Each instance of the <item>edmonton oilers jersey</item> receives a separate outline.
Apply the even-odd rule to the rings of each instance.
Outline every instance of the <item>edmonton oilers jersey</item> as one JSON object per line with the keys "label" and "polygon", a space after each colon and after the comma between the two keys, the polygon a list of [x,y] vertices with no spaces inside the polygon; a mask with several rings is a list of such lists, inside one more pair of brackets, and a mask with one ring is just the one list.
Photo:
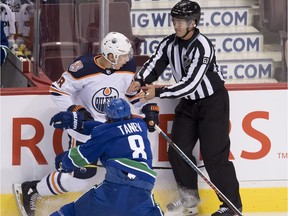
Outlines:
{"label": "edmonton oilers jersey", "polygon": [[109,100],[116,98],[126,98],[125,94],[134,77],[136,69],[136,61],[133,59],[125,64],[123,67],[118,70],[104,68],[96,64],[97,60],[101,55],[96,56],[94,55],[88,55],[77,58],[69,67],[68,70],[63,73],[61,78],[57,81],[52,83],[50,88],[50,92],[55,103],[57,104],[61,111],[66,111],[68,107],[74,104],[83,106],[91,113],[95,120],[103,122],[105,121],[104,108],[104,104]]}
{"label": "edmonton oilers jersey", "polygon": [[153,183],[155,182],[156,172],[152,170],[152,153],[150,143],[148,138],[147,125],[140,117],[127,120],[110,123],[105,123],[95,127],[92,131],[91,137],[92,138],[85,143],[75,148],[70,149],[70,151],[65,153],[65,155],[62,159],[62,166],[64,170],[70,171],[78,167],[83,167],[99,159],[104,166],[109,166],[114,167],[125,172],[130,173],[146,181]]}

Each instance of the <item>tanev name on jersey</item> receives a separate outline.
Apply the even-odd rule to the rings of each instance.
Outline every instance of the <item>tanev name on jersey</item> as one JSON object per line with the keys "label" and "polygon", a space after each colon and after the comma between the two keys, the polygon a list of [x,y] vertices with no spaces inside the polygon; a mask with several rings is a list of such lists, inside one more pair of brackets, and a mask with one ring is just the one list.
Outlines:
{"label": "tanev name on jersey", "polygon": [[142,132],[142,131],[141,127],[139,123],[132,122],[130,123],[129,123],[117,126],[118,130],[119,128],[120,130],[123,135],[132,133],[137,132]]}

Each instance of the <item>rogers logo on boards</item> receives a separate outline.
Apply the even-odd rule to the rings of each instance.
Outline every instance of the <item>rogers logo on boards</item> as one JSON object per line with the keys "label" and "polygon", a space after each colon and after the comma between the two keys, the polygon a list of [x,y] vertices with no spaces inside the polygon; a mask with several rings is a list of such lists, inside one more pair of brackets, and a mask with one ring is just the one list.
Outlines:
{"label": "rogers logo on boards", "polygon": [[[260,142],[261,148],[257,151],[251,152],[243,149],[240,156],[241,158],[249,160],[255,160],[263,158],[267,155],[269,154],[271,147],[271,141],[268,136],[267,136],[263,133],[252,127],[252,122],[257,119],[264,119],[269,120],[269,113],[264,111],[255,111],[257,112],[252,112],[247,114],[244,118],[242,122],[242,128],[247,135],[256,140]],[[163,137],[159,136],[159,144],[158,149],[159,147],[158,161],[161,162],[168,161],[167,152],[167,146],[166,141]],[[171,139],[170,135],[167,131],[168,122],[173,121],[174,115],[175,114],[163,114],[165,115],[160,115],[160,117],[161,127],[164,133],[166,133]],[[230,154],[229,158],[230,160],[234,160],[235,158],[232,151]],[[231,145],[233,145],[233,141],[231,141]],[[230,125],[230,129],[231,131],[231,127]],[[201,160],[201,155],[200,158]]]}
{"label": "rogers logo on boards", "polygon": [[[46,158],[51,157],[51,155],[45,155],[45,152],[42,152],[38,145],[43,142],[44,132],[44,127],[42,123],[38,120],[34,118],[13,118],[12,145],[12,165],[21,165],[21,149],[28,148],[32,154],[39,165],[44,165],[48,164]],[[258,119],[267,120],[267,124],[269,124],[269,112],[263,111],[257,111],[248,113],[243,119],[242,122],[242,128],[245,133],[250,137],[258,141],[261,148],[257,151],[248,151],[244,149],[240,149],[241,151],[240,157],[244,159],[251,160],[257,160],[263,158],[268,155],[271,149],[271,141],[269,137],[260,131],[256,129],[252,126],[252,122]],[[56,155],[63,152],[62,141],[63,131],[58,129],[54,129],[53,135],[49,141],[44,141],[47,146],[50,142],[53,149]],[[159,135],[158,152],[158,161],[168,161],[167,154],[167,144],[163,137]],[[173,121],[174,114],[160,114],[160,124],[163,131],[169,136],[167,129],[168,122]],[[27,133],[27,131],[22,131],[23,127],[28,125],[31,132],[31,127],[33,128],[32,133],[35,132],[29,139],[24,139],[20,134]],[[232,151],[230,154],[230,159],[235,159]],[[233,141],[231,143],[233,146]],[[155,158],[157,157],[155,154]],[[277,156],[277,158],[281,156]]]}

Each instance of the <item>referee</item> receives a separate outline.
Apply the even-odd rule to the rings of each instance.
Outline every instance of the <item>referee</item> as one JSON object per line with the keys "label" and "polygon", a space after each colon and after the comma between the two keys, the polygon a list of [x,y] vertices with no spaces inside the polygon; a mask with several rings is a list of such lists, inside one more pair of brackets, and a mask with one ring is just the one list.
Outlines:
{"label": "referee", "polygon": [[[200,149],[206,169],[213,184],[242,212],[242,204],[239,192],[239,185],[233,163],[228,159],[230,150],[229,127],[229,96],[227,90],[224,85],[224,80],[221,72],[216,62],[215,51],[211,42],[205,35],[201,34],[197,26],[200,19],[201,10],[199,4],[195,2],[187,0],[182,0],[175,5],[171,10],[172,22],[174,27],[175,33],[167,36],[162,40],[155,51],[139,72],[130,86],[127,92],[134,92],[139,90],[143,85],[147,89],[146,93],[140,93],[141,101],[147,101],[157,97],[164,98],[181,99],[175,110],[175,116],[172,129],[172,139],[187,156],[196,164],[196,160],[192,153],[198,139],[200,143]],[[168,152],[168,156],[178,188],[180,197],[166,206],[167,211],[175,212],[182,211],[182,215],[194,215],[198,213],[197,206],[200,200],[198,192],[197,178],[197,174],[178,154],[173,148],[169,148]],[[175,80],[175,84],[158,88],[151,84],[157,80],[164,71],[169,64]],[[224,215],[227,216],[234,215],[234,212],[218,197],[222,204],[219,209],[212,216]]]}

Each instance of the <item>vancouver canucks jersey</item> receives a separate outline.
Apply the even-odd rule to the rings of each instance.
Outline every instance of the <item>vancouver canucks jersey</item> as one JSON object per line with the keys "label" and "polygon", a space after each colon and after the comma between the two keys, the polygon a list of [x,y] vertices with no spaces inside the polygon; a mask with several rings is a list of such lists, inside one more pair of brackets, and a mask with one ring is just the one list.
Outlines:
{"label": "vancouver canucks jersey", "polygon": [[104,68],[97,64],[97,60],[101,55],[96,56],[94,55],[88,55],[77,58],[69,67],[68,70],[64,72],[59,80],[52,83],[50,90],[53,99],[60,109],[60,111],[66,111],[68,107],[74,104],[83,106],[91,113],[95,120],[105,122],[104,104],[109,100],[116,98],[126,98],[125,94],[134,77],[136,69],[136,62],[134,58],[121,67],[118,71],[110,68]]}
{"label": "vancouver canucks jersey", "polygon": [[62,167],[64,170],[71,171],[78,167],[83,167],[99,159],[104,166],[108,166],[116,168],[125,172],[130,173],[146,181],[153,183],[155,182],[156,172],[152,170],[152,153],[148,136],[146,123],[140,118],[135,118],[127,120],[111,123],[105,123],[95,127],[92,131],[91,138],[86,143],[81,145],[66,152],[62,159]]}

